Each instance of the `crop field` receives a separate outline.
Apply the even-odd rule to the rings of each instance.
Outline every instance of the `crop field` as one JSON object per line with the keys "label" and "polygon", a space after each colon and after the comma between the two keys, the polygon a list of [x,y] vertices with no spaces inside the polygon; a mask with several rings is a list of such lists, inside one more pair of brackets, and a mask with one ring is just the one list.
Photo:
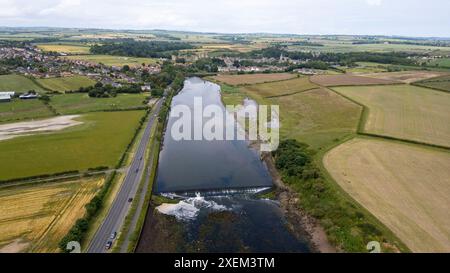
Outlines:
{"label": "crop field", "polygon": [[421,82],[416,82],[415,85],[424,86],[422,87],[432,88],[444,91],[450,92],[450,76],[444,76],[442,77],[434,78],[429,80],[419,81]]}
{"label": "crop field", "polygon": [[281,138],[293,138],[310,145],[316,150],[331,144],[345,136],[355,133],[356,131],[362,107],[338,95],[331,91],[323,89],[312,90],[288,96],[284,96],[267,100],[269,104],[279,105],[280,109],[280,120],[281,126],[280,130]]}
{"label": "crop field", "polygon": [[55,91],[65,92],[66,91],[71,91],[79,89],[81,87],[87,87],[95,84],[96,82],[84,76],[73,76],[71,77],[48,78],[42,79],[37,79],[38,82],[44,87],[50,90]]}
{"label": "crop field", "polygon": [[45,174],[50,174],[74,170],[84,170],[101,166],[114,167],[125,150],[135,132],[140,120],[144,116],[144,111],[125,111],[121,112],[102,112],[86,114],[77,119],[84,123],[58,132],[19,137],[8,140],[0,141],[0,180],[27,177]]}
{"label": "crop field", "polygon": [[55,108],[58,113],[67,114],[76,114],[95,111],[129,109],[145,106],[143,102],[146,96],[142,94],[119,94],[115,97],[109,98],[92,98],[87,95],[89,94],[81,93],[75,93],[71,94],[58,95],[52,96],[50,104]]}
{"label": "crop field", "polygon": [[356,62],[357,66],[355,67],[350,67],[345,69],[346,73],[358,74],[373,73],[387,72],[387,66],[382,64],[367,62]]}
{"label": "crop field", "polygon": [[65,182],[53,183],[25,186],[19,186],[0,190],[0,252],[21,252],[25,251],[34,252],[59,252],[58,243],[67,233],[76,221],[84,215],[85,211],[84,207],[94,196],[104,182],[104,177],[96,177],[87,179]]}
{"label": "crop field", "polygon": [[230,85],[240,85],[253,84],[271,82],[291,79],[297,77],[297,74],[283,73],[279,73],[267,74],[261,73],[263,74],[252,74],[234,75],[230,75],[222,74],[213,77],[213,79],[224,83]]}
{"label": "crop field", "polygon": [[155,64],[159,59],[149,58],[127,57],[107,55],[78,55],[76,56],[71,56],[63,57],[72,60],[79,60],[97,64],[101,63],[108,66],[122,66],[126,65],[133,66],[141,66],[144,62],[146,65],[151,64]]}
{"label": "crop field", "polygon": [[400,72],[378,73],[372,73],[363,75],[363,76],[380,79],[392,81],[400,81],[404,83],[410,83],[437,77],[442,76],[449,73],[430,71],[404,71]]}
{"label": "crop field", "polygon": [[450,58],[442,58],[440,59],[434,60],[430,62],[430,65],[435,66],[441,67],[450,68]]}
{"label": "crop field", "polygon": [[10,74],[12,75],[0,75],[0,91],[7,91],[24,92],[32,90],[38,91],[42,91],[44,90],[30,79],[20,75],[16,75]]}
{"label": "crop field", "polygon": [[54,52],[70,54],[89,54],[90,52],[90,47],[86,45],[78,44],[80,45],[74,44],[54,44],[48,43],[50,44],[38,44],[37,47],[44,51],[50,52],[48,51]]}
{"label": "crop field", "polygon": [[53,116],[53,114],[45,104],[39,100],[26,100],[14,99],[10,102],[0,103],[0,123],[28,119],[32,119]]}
{"label": "crop field", "polygon": [[361,85],[375,85],[392,84],[399,83],[398,81],[381,79],[365,77],[345,74],[346,75],[316,75],[311,77],[311,82],[324,86],[340,86]]}
{"label": "crop field", "polygon": [[240,88],[241,91],[256,99],[261,98],[266,98],[280,96],[284,96],[306,91],[307,90],[318,88],[318,86],[311,82],[308,77],[300,77],[294,79],[288,80],[269,83],[251,85],[249,86],[245,86]]}
{"label": "crop field", "polygon": [[389,86],[340,87],[333,89],[342,94],[361,103],[369,108],[364,128],[365,132],[386,136],[396,137],[402,139],[411,140],[450,147],[450,125],[448,117],[450,116],[450,94],[443,92],[430,89],[407,85],[393,85]]}
{"label": "crop field", "polygon": [[337,147],[325,155],[324,164],[329,172],[341,187],[389,228],[414,252],[450,252],[450,216],[449,212],[450,194],[450,156],[448,152],[416,145],[396,143],[391,141],[356,138]]}

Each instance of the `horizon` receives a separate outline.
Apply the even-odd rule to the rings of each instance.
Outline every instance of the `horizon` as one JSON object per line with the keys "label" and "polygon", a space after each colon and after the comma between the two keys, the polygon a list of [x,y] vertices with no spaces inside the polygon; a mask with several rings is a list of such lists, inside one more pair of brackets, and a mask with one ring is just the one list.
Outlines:
{"label": "horizon", "polygon": [[450,1],[432,0],[426,7],[418,0],[398,0],[394,1],[376,0],[350,0],[338,1],[318,0],[314,2],[285,0],[275,2],[270,0],[230,1],[217,1],[195,0],[188,3],[178,0],[172,0],[163,2],[133,0],[125,1],[117,0],[109,1],[103,0],[90,3],[85,0],[44,0],[28,3],[23,0],[0,0],[0,25],[11,27],[35,27],[42,26],[52,28],[106,29],[115,30],[149,30],[154,29],[209,33],[232,34],[251,34],[255,33],[303,35],[356,35],[418,37],[428,38],[439,37],[446,38],[450,37],[450,19],[445,11],[450,10]]}

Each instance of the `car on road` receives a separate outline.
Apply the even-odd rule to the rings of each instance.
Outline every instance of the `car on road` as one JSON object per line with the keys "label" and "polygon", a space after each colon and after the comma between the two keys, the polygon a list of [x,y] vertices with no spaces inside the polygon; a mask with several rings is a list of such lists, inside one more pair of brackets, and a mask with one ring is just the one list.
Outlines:
{"label": "car on road", "polygon": [[117,232],[113,232],[110,237],[111,240],[114,240],[116,238],[117,234]]}
{"label": "car on road", "polygon": [[135,170],[136,173],[140,172],[139,171],[139,168]]}
{"label": "car on road", "polygon": [[130,204],[133,200],[134,199],[130,197],[128,200],[128,201]]}
{"label": "car on road", "polygon": [[108,241],[105,246],[106,251],[107,250],[111,249],[112,245],[112,241]]}

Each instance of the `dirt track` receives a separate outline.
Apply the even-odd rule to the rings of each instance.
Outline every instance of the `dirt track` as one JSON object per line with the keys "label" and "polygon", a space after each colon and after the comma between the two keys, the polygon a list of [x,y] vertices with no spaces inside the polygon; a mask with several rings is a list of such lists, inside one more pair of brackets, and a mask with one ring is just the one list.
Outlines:
{"label": "dirt track", "polygon": [[70,115],[66,116],[61,116],[48,119],[33,121],[20,122],[0,125],[0,141],[17,137],[25,135],[32,135],[37,133],[57,131],[65,129],[73,126],[82,124],[82,122],[77,121],[73,119],[80,117],[78,115]]}

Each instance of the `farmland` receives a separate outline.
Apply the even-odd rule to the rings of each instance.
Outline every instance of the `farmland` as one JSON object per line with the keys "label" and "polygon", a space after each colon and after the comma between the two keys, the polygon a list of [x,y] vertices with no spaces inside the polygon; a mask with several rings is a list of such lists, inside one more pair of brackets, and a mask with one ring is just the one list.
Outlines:
{"label": "farmland", "polygon": [[67,114],[76,114],[95,111],[111,110],[128,109],[142,107],[144,106],[143,102],[146,96],[142,94],[119,94],[115,97],[109,98],[91,98],[88,94],[82,93],[76,93],[72,94],[57,95],[52,96],[50,104],[55,108],[58,113]]}
{"label": "farmland", "polygon": [[240,88],[243,92],[256,99],[261,98],[268,98],[273,97],[290,95],[309,90],[314,89],[319,87],[313,83],[306,77],[300,77],[294,79],[269,83],[251,85]]}
{"label": "farmland", "polygon": [[389,141],[357,138],[339,146],[328,153],[324,158],[324,163],[328,171],[342,188],[386,225],[414,252],[450,252],[450,217],[448,209],[450,190],[450,171],[448,167],[450,163],[450,156],[448,152],[433,149],[416,145],[398,143]]}
{"label": "farmland", "polygon": [[432,78],[438,77],[447,74],[442,72],[426,71],[403,71],[401,72],[379,73],[374,73],[364,74],[363,76],[380,79],[392,81],[400,81],[404,83],[410,83],[418,81],[425,80]]}
{"label": "farmland", "polygon": [[339,86],[362,85],[373,85],[394,84],[399,82],[397,81],[389,80],[372,78],[352,75],[318,75],[310,77],[312,82],[323,86]]}
{"label": "farmland", "polygon": [[281,126],[280,130],[281,138],[293,138],[310,145],[315,149],[320,149],[334,143],[344,137],[355,133],[361,111],[361,107],[345,99],[331,91],[323,89],[316,89],[288,96],[284,96],[268,100],[270,104],[280,105],[280,112]]}
{"label": "farmland", "polygon": [[345,87],[333,88],[338,92],[368,107],[368,113],[365,121],[364,132],[380,135],[393,137],[401,139],[411,140],[450,147],[450,123],[447,121],[450,114],[450,94],[447,93],[419,87],[407,85],[397,85],[393,86],[376,86],[354,87]]}
{"label": "farmland", "polygon": [[86,114],[76,120],[82,121],[83,124],[56,133],[20,137],[8,140],[0,141],[0,159],[2,163],[0,167],[0,180],[17,178],[75,170],[85,170],[96,167],[103,166],[113,167],[118,161],[133,136],[145,111],[126,111],[124,112],[103,112]]}
{"label": "farmland", "polygon": [[75,56],[71,56],[63,57],[72,60],[79,60],[97,64],[101,63],[108,66],[122,66],[126,65],[133,66],[140,66],[144,63],[148,65],[148,64],[152,64],[156,63],[159,59],[149,58],[127,57],[116,56],[106,55],[79,55]]}
{"label": "farmland", "polygon": [[43,91],[43,89],[30,79],[20,75],[16,75],[13,74],[9,75],[0,75],[0,91],[7,91],[26,92],[30,90],[41,91]]}
{"label": "farmland", "polygon": [[234,75],[230,75],[222,74],[213,77],[214,80],[222,82],[229,85],[241,85],[261,83],[276,81],[291,79],[297,76],[296,74],[282,73],[276,73],[270,74],[252,74]]}
{"label": "farmland", "polygon": [[27,119],[48,117],[54,115],[50,110],[42,101],[38,100],[26,100],[14,99],[10,102],[6,103],[0,103],[0,123],[20,120]]}
{"label": "farmland", "polygon": [[434,79],[425,80],[418,82],[415,83],[415,85],[431,88],[444,91],[450,92],[450,76],[442,76],[444,77],[432,78]]}
{"label": "farmland", "polygon": [[43,79],[37,79],[38,83],[44,87],[45,88],[54,91],[64,92],[67,91],[76,90],[80,88],[81,87],[85,87],[90,86],[95,84],[95,81],[88,78],[89,77],[81,76],[74,76],[70,77],[47,78]]}
{"label": "farmland", "polygon": [[62,44],[64,43],[57,44],[53,44],[49,43],[47,44],[38,44],[37,47],[44,51],[48,51],[61,53],[72,54],[89,54],[90,52],[90,47],[82,44]]}
{"label": "farmland", "polygon": [[0,190],[0,252],[4,251],[9,252],[21,252],[25,251],[34,252],[59,252],[58,244],[62,237],[65,236],[76,220],[82,217],[85,212],[84,206],[91,200],[104,182],[104,177],[97,177],[80,180],[55,183],[49,183],[25,186],[17,186]]}

